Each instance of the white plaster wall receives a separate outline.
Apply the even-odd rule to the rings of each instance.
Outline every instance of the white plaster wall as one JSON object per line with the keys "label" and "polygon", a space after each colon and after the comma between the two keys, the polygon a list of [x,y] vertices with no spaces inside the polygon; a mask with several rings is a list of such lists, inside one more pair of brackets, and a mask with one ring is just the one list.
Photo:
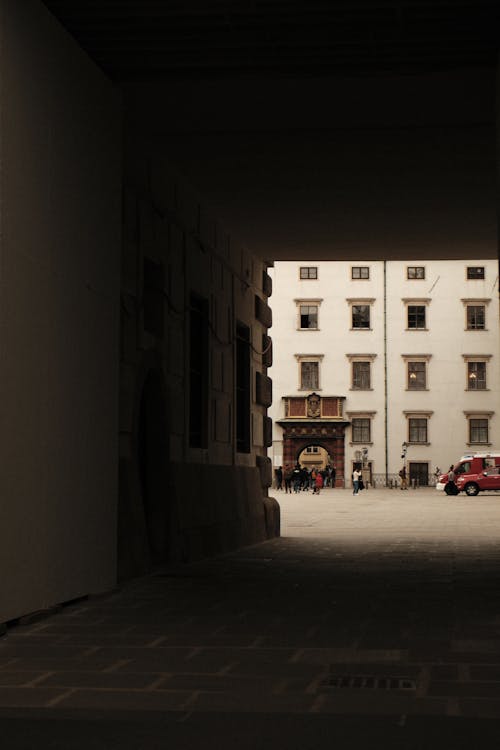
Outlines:
{"label": "white plaster wall", "polygon": [[1,470],[0,517],[0,622],[79,596],[114,586],[116,572],[117,416],[120,205],[120,104],[111,86],[41,4],[32,0],[2,0],[0,51],[1,138],[0,149],[0,380],[1,384],[0,453]]}
{"label": "white plaster wall", "polygon": [[[476,258],[469,261],[422,261],[418,259],[386,262],[387,296],[388,471],[395,474],[401,466],[401,444],[408,440],[407,423],[404,411],[433,411],[428,426],[429,446],[409,446],[407,461],[427,461],[432,471],[438,464],[442,469],[468,450],[479,450],[480,446],[469,448],[465,410],[494,411],[490,424],[490,441],[494,447],[500,447],[500,351],[497,261]],[[296,354],[323,354],[320,375],[320,394],[346,396],[345,411],[376,411],[372,421],[372,445],[368,446],[374,473],[385,473],[384,324],[384,265],[382,261],[322,262],[308,261],[278,262],[270,270],[273,280],[273,320],[274,362],[270,374],[273,379],[274,402],[269,412],[274,421],[272,454],[276,465],[282,457],[281,428],[275,421],[284,417],[282,396],[300,394]],[[428,366],[428,391],[406,391],[406,363],[401,354],[430,354]],[[376,354],[372,367],[372,391],[351,391],[351,364],[345,354]],[[492,354],[487,366],[487,391],[466,391],[466,367],[462,354]],[[297,331],[297,310],[295,299],[322,298],[319,314],[319,330]],[[408,331],[404,298],[428,298],[428,331]],[[489,299],[485,331],[466,331],[465,308],[461,298]],[[373,298],[370,330],[351,331],[349,298]],[[466,281],[466,265],[485,266],[485,281]],[[425,280],[407,280],[406,268],[410,265],[426,266]],[[299,280],[300,265],[318,267],[318,280]],[[351,265],[370,267],[370,279],[352,281]],[[346,468],[361,446],[350,444],[350,428],[346,429]]]}

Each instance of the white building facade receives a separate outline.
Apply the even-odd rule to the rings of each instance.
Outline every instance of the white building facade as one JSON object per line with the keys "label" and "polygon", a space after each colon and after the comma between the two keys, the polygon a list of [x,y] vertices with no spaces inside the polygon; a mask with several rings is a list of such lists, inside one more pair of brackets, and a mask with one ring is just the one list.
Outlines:
{"label": "white building facade", "polygon": [[437,466],[444,470],[464,453],[500,447],[500,407],[498,265],[494,260],[403,262],[399,261],[335,262],[277,262],[270,272],[273,279],[273,313],[274,362],[272,369],[274,400],[269,412],[274,421],[272,459],[274,467],[297,462],[308,464],[318,454],[337,467],[337,486],[349,485],[353,465],[362,463],[369,481],[379,486],[397,481],[398,473],[404,463],[410,480],[419,485],[432,484]]}

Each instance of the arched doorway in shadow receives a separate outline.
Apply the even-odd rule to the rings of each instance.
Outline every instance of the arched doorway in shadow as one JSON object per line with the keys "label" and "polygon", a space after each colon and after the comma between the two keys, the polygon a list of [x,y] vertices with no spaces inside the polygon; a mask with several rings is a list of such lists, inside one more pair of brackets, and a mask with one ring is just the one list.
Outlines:
{"label": "arched doorway in shadow", "polygon": [[142,389],[137,427],[137,456],[140,485],[146,530],[152,562],[157,565],[169,559],[170,511],[167,488],[168,450],[167,410],[165,389],[162,373],[156,368],[147,373]]}
{"label": "arched doorway in shadow", "polygon": [[314,469],[321,470],[325,469],[333,464],[332,458],[326,449],[322,446],[318,444],[313,445],[308,445],[300,451],[297,458],[297,462],[309,470]]}

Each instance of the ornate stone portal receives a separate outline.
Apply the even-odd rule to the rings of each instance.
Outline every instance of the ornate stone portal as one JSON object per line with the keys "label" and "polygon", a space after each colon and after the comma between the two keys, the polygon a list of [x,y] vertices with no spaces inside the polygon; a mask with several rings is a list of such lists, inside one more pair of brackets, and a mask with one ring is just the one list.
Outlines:
{"label": "ornate stone portal", "polygon": [[350,422],[343,417],[344,396],[321,396],[314,392],[306,396],[283,396],[285,418],[276,422],[283,428],[283,465],[295,466],[302,451],[309,446],[318,446],[323,448],[327,451],[329,458],[329,463],[336,467],[336,486],[344,487],[345,457],[345,428]]}

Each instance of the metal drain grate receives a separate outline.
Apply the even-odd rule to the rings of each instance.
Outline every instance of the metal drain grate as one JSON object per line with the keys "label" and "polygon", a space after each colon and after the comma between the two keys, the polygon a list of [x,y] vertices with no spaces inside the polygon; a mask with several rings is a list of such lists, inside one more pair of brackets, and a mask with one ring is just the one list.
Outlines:
{"label": "metal drain grate", "polygon": [[321,687],[325,688],[338,689],[373,690],[394,690],[407,692],[416,690],[417,685],[414,679],[407,677],[395,676],[351,675],[330,675],[321,682]]}

